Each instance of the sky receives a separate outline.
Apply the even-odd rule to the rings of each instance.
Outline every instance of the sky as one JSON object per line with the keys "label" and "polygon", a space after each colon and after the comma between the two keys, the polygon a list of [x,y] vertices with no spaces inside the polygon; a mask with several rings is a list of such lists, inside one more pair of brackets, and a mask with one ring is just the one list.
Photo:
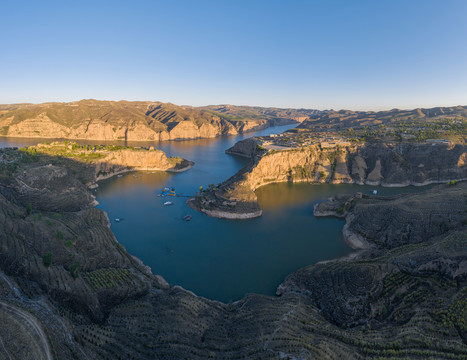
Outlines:
{"label": "sky", "polygon": [[385,109],[467,105],[467,0],[307,0],[264,1],[260,0],[200,0],[186,1],[170,0],[94,1],[82,0],[38,1],[0,0],[0,103],[71,101],[93,98],[103,100],[148,100],[190,105],[229,104],[324,109],[380,110]]}

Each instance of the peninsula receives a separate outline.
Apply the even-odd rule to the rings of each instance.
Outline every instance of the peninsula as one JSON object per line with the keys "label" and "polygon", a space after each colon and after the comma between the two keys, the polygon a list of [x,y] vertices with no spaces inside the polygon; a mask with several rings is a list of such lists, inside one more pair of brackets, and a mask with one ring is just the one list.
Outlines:
{"label": "peninsula", "polygon": [[447,108],[419,109],[411,111],[394,110],[379,112],[326,111],[303,122],[297,127],[282,134],[242,140],[225,152],[250,158],[249,164],[232,177],[216,186],[205,189],[188,202],[191,206],[211,216],[228,218],[243,219],[262,216],[254,191],[261,186],[277,182],[350,183],[389,186],[417,186],[463,180],[467,179],[467,109],[463,107]]}

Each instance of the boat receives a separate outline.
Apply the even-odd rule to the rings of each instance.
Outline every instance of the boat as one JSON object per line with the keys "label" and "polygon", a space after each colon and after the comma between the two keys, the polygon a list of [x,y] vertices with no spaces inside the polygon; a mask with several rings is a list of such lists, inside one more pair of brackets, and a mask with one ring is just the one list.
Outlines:
{"label": "boat", "polygon": [[163,205],[166,206],[173,205],[174,203],[170,201],[167,201],[166,203],[165,201]]}
{"label": "boat", "polygon": [[115,218],[114,221],[118,223],[119,222],[122,220],[119,218]]}
{"label": "boat", "polygon": [[192,216],[191,215],[187,215],[183,217],[182,220],[186,221],[190,221],[192,218]]}
{"label": "boat", "polygon": [[374,190],[372,191],[373,195],[377,195],[377,190]]}
{"label": "boat", "polygon": [[117,175],[118,179],[119,178],[123,177],[123,175]]}

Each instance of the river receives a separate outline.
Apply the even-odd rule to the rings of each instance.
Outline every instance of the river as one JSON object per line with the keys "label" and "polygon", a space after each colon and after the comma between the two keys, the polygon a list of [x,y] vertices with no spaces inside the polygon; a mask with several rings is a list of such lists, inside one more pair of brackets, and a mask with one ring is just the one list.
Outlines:
{"label": "river", "polygon": [[[219,183],[235,173],[247,163],[247,159],[225,154],[225,150],[246,137],[280,133],[294,126],[275,127],[244,135],[210,139],[164,142],[155,145],[169,156],[178,156],[194,161],[196,166],[184,173],[148,172],[134,172],[102,181],[94,193],[100,203],[98,207],[107,212],[111,221],[111,227],[118,241],[132,254],[139,258],[152,269],[153,273],[162,275],[171,285],[179,285],[201,296],[224,302],[234,301],[251,292],[272,295],[286,276],[302,267],[321,261],[343,256],[352,251],[343,241],[341,232],[344,221],[334,218],[314,218],[313,205],[317,202],[339,193],[369,192],[376,187],[352,185],[278,184],[268,185],[257,190],[259,203],[263,210],[263,217],[247,220],[230,220],[211,218],[193,210],[186,205],[186,197],[163,198],[156,195],[165,187],[174,187],[176,194],[193,195],[201,187]],[[1,138],[0,146],[21,146],[38,143],[38,139],[11,139]],[[384,195],[424,190],[421,188],[378,188],[378,194]],[[192,215],[192,220],[187,222],[181,219],[186,215]],[[175,203],[169,207],[162,204],[169,200]],[[123,219],[116,223],[115,218]]]}

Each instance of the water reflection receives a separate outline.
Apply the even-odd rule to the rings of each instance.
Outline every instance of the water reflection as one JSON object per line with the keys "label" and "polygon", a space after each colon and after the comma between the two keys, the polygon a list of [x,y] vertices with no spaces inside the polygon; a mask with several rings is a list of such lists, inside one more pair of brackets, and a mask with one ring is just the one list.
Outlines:
{"label": "water reflection", "polygon": [[405,193],[413,193],[425,191],[436,185],[432,185],[421,187],[411,186],[399,188],[395,187],[379,187],[365,185],[345,184],[321,184],[299,183],[292,184],[290,183],[279,183],[272,184],[259,188],[256,192],[260,206],[266,211],[280,208],[293,207],[308,203],[326,199],[336,194],[348,194],[352,195],[359,192],[371,195],[376,188],[378,195],[387,196]]}
{"label": "water reflection", "polygon": [[[172,284],[178,284],[202,296],[226,302],[239,299],[249,292],[273,295],[276,288],[287,275],[300,268],[317,262],[342,256],[351,251],[343,242],[341,232],[344,221],[334,218],[314,218],[313,207],[316,202],[339,193],[370,192],[375,187],[352,185],[273,184],[257,189],[258,200],[265,213],[261,218],[239,221],[210,218],[191,209],[186,205],[184,197],[164,198],[156,196],[165,186],[174,187],[177,193],[192,195],[202,186],[223,181],[246,164],[247,159],[225,154],[225,150],[241,139],[249,136],[283,132],[292,126],[283,126],[235,137],[154,143],[127,143],[136,146],[155,146],[171,156],[180,156],[195,162],[195,167],[183,173],[147,172],[130,173],[102,181],[95,193],[102,209],[108,213],[111,220],[111,228],[119,242],[132,254],[140,258],[157,274],[161,274]],[[48,139],[12,139],[0,138],[0,146],[24,146],[52,140]],[[388,195],[403,192],[423,191],[423,188],[378,188],[378,195]],[[104,142],[78,141],[82,144],[101,144]],[[192,220],[188,222],[181,220],[186,215],[192,215]],[[174,202],[172,206],[162,205],[167,200]],[[115,218],[124,219],[120,222],[115,222]]]}

